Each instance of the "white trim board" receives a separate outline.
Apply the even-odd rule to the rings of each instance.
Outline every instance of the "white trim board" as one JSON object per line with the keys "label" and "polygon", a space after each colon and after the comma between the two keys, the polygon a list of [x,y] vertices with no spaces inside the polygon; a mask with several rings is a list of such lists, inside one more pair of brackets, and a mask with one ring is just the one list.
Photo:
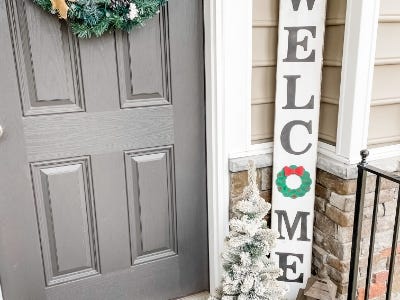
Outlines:
{"label": "white trim board", "polygon": [[229,199],[229,178],[227,162],[228,156],[226,150],[225,121],[224,110],[225,112],[223,74],[223,48],[222,15],[222,2],[213,0],[205,0],[204,6],[205,46],[205,64],[206,86],[206,122],[207,144],[207,159],[208,217],[209,247],[209,269],[210,291],[214,291],[219,285],[221,273],[220,256],[223,246],[223,241],[220,237],[225,236],[227,230]]}
{"label": "white trim board", "polygon": [[252,18],[252,1],[244,0],[237,0],[233,6],[230,0],[204,0],[206,91],[206,109],[207,154],[208,198],[209,254],[210,289],[212,294],[220,284],[221,274],[221,264],[220,257],[224,244],[224,238],[228,231],[229,197],[229,176],[228,159],[236,153],[244,153],[250,149],[251,131],[251,108],[250,104],[251,92],[251,66]]}
{"label": "white trim board", "polygon": [[341,86],[339,106],[336,154],[340,157],[344,157],[350,165],[359,162],[359,151],[367,147],[373,77],[375,58],[376,42],[379,14],[380,0],[370,1],[348,0],[347,5],[343,55],[342,63]]}

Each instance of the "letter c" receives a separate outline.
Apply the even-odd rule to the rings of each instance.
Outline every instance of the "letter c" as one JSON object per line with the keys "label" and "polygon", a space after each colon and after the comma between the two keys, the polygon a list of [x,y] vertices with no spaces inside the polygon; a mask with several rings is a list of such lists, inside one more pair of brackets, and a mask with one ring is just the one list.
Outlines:
{"label": "letter c", "polygon": [[290,135],[291,131],[294,126],[299,125],[304,126],[307,130],[309,134],[312,134],[312,121],[306,122],[299,120],[295,120],[288,123],[283,127],[280,138],[281,144],[285,151],[289,153],[290,154],[297,155],[301,155],[309,151],[312,145],[310,142],[303,151],[297,151],[293,150],[290,140]]}

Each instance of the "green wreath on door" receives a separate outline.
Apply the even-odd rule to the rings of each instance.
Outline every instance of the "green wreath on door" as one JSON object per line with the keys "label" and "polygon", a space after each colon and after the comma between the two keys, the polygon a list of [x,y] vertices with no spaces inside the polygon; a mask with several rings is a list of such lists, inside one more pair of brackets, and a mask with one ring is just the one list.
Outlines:
{"label": "green wreath on door", "polygon": [[98,37],[111,30],[117,30],[130,31],[133,27],[144,24],[144,22],[159,13],[160,7],[165,4],[167,0],[32,0],[46,11],[67,21],[70,25],[73,33],[80,38],[89,38],[93,36]]}

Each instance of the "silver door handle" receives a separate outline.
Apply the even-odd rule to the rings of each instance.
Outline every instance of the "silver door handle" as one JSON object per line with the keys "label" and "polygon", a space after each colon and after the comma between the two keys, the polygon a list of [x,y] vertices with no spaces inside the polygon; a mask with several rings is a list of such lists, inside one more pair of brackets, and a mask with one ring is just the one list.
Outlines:
{"label": "silver door handle", "polygon": [[2,126],[0,124],[0,138],[3,136],[4,132],[4,130]]}

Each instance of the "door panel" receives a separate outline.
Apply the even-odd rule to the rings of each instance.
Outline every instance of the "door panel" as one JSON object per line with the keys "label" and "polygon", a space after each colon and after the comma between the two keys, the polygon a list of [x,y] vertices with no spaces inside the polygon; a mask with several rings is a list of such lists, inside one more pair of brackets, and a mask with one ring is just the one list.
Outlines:
{"label": "door panel", "polygon": [[[126,35],[119,33],[116,41],[118,66],[120,81],[120,98],[122,108],[126,108],[142,106],[167,104],[171,102],[170,95],[170,70],[168,18],[168,14],[166,10],[162,10],[159,18],[155,18],[148,22],[146,27],[135,30],[133,34]],[[140,74],[134,70],[141,70]]]}
{"label": "door panel", "polygon": [[74,280],[99,273],[97,238],[93,206],[93,198],[91,178],[91,172],[89,156],[75,159],[36,163],[31,164],[36,203],[45,276],[47,286]]}
{"label": "door panel", "polygon": [[144,152],[141,151],[125,152],[127,185],[130,220],[131,244],[131,249],[132,265],[154,261],[154,260],[176,255],[176,235],[175,186],[173,168],[173,148],[170,146],[153,149],[149,149]]}
{"label": "door panel", "polygon": [[0,122],[7,132],[0,141],[0,233],[0,273],[5,299],[30,300],[61,299],[171,299],[208,289],[205,154],[202,12],[201,1],[173,0],[142,28],[137,28],[128,34],[119,32],[88,40],[76,40],[64,23],[44,13],[29,0],[7,0],[0,3],[0,43],[3,54],[0,58],[1,67]]}
{"label": "door panel", "polygon": [[[81,89],[82,85],[80,73],[79,50],[76,39],[72,35],[67,26],[48,14],[38,9],[31,4],[27,4],[23,1],[18,1],[9,11],[9,17],[13,19],[11,30],[15,46],[16,53],[15,58],[17,67],[19,71],[19,83],[21,92],[24,116],[43,114],[48,114],[81,111],[85,109]],[[51,51],[47,48],[51,45]]]}

